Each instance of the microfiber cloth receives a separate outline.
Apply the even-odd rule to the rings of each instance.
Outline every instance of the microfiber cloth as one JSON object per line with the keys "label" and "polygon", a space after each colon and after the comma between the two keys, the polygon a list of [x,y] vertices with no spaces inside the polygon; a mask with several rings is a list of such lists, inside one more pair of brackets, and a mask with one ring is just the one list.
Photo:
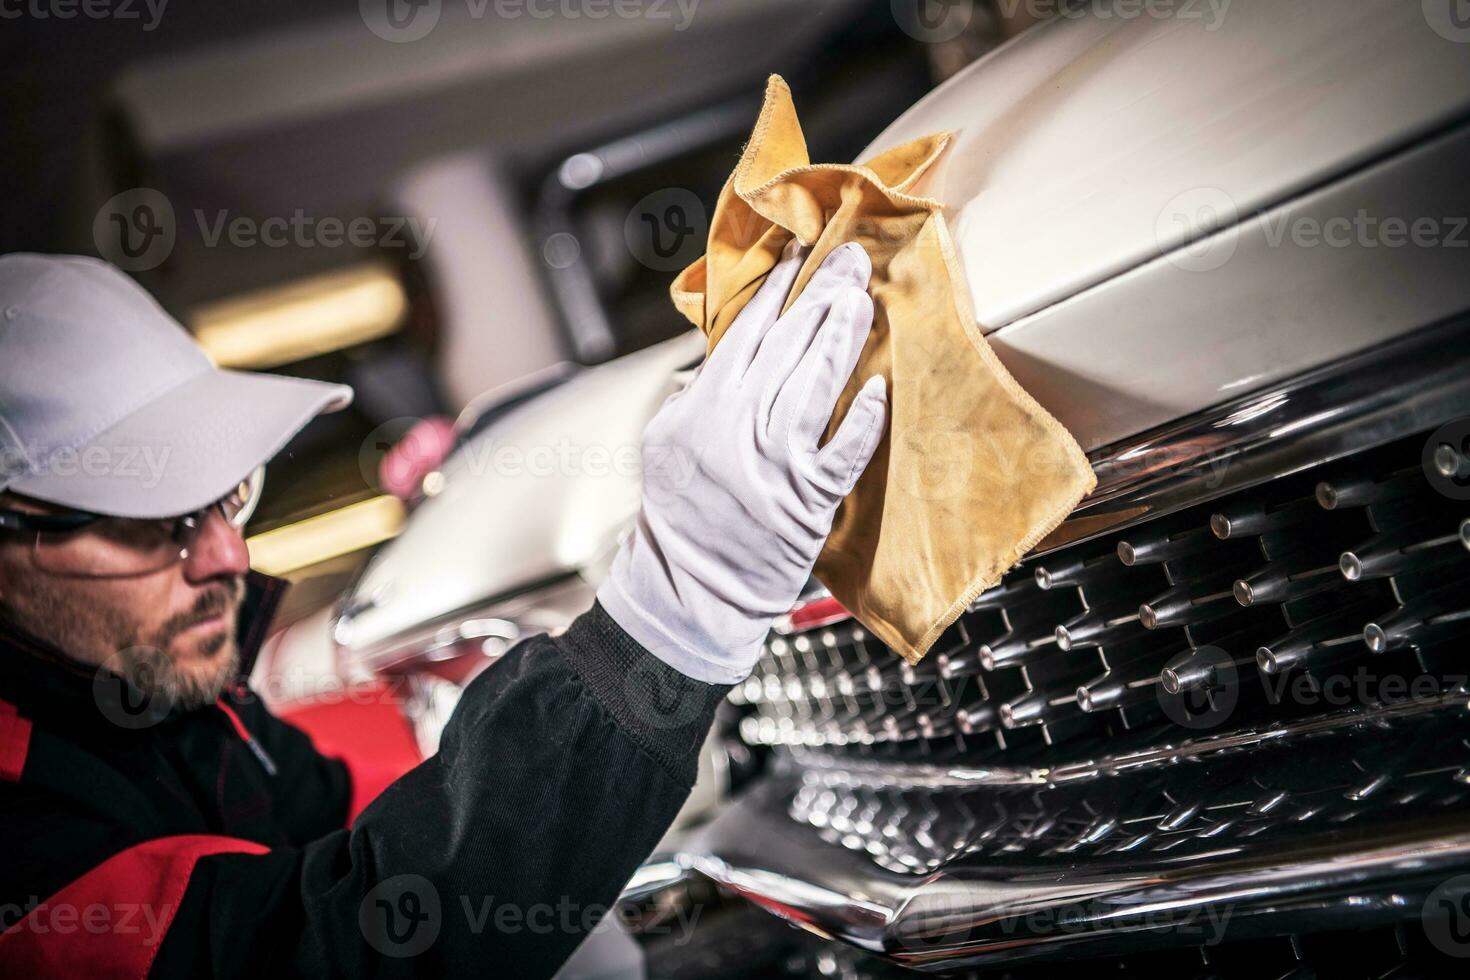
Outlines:
{"label": "microfiber cloth", "polygon": [[862,244],[872,260],[873,328],[857,369],[838,403],[826,435],[830,439],[866,378],[882,373],[889,384],[889,428],[869,467],[839,510],[815,576],[868,630],[914,664],[967,607],[1059,524],[1096,485],[1086,457],[1071,435],[1021,388],[991,351],[975,322],[963,273],[939,203],[907,192],[948,147],[949,133],[925,137],[883,153],[861,165],[811,164],[788,86],[772,75],[754,132],[716,205],[705,255],[679,275],[670,290],[676,307],[707,335],[711,351],[766,277],[793,236],[811,249],[792,292],[793,300],[831,250],[851,240]]}

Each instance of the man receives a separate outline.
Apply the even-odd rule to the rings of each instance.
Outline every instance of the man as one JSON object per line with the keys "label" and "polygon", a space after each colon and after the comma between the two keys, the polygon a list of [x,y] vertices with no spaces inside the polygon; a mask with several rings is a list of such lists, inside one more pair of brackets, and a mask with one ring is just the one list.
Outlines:
{"label": "man", "polygon": [[725,691],[751,671],[772,618],[790,608],[806,582],[839,505],[867,464],[885,427],[882,379],[866,384],[831,441],[819,443],[870,329],[869,264],[860,247],[848,244],[831,255],[785,315],[779,315],[803,258],[792,248],[688,385],[665,404],[645,433],[645,451],[686,453],[696,466],[648,468],[642,510],[593,606],[560,636],[528,639],[468,686],[435,755],[394,783],[347,827],[350,778],[344,766],[317,754],[304,734],[270,715],[244,684],[279,587],[251,574],[240,530],[259,490],[258,469],[315,415],[345,406],[352,393],[336,385],[215,370],[153,300],[118,271],[88,258],[0,256],[0,817],[8,845],[0,856],[0,974],[33,976],[440,975],[548,976],[569,955],[664,831],[692,786],[698,748]]}

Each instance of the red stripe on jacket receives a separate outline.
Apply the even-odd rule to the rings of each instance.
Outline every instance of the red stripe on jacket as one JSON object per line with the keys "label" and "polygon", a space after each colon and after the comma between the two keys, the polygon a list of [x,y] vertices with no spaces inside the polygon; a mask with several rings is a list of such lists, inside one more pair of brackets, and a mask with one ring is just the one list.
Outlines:
{"label": "red stripe on jacket", "polygon": [[280,707],[279,717],[306,733],[319,753],[345,763],[352,783],[347,826],[387,787],[423,761],[414,731],[399,707],[391,687],[384,683],[355,689],[350,699],[324,699],[319,702],[304,701]]}
{"label": "red stripe on jacket", "polygon": [[0,700],[0,779],[16,783],[21,777],[28,754],[32,728],[31,722],[17,713],[17,709],[8,702]]}
{"label": "red stripe on jacket", "polygon": [[0,936],[0,960],[7,975],[139,979],[147,976],[182,900],[194,868],[202,857],[223,853],[264,854],[269,848],[247,840],[209,835],[184,835],[153,840],[115,854],[47,899]]}

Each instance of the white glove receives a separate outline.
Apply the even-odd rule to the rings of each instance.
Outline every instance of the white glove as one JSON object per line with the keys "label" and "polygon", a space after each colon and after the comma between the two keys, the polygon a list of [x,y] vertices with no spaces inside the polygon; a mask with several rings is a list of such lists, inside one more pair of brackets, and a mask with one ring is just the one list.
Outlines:
{"label": "white glove", "polygon": [[865,384],[831,442],[817,448],[871,329],[873,310],[866,289],[872,266],[861,246],[853,242],[832,251],[785,316],[778,316],[804,259],[793,243],[687,386],[667,400],[643,434],[643,494],[640,515],[597,595],[604,609],[630,635],[661,660],[690,677],[712,683],[734,683],[750,675],[773,620],[793,607],[829,534],[837,507],[863,473],[885,429],[886,405],[884,378],[876,375]]}

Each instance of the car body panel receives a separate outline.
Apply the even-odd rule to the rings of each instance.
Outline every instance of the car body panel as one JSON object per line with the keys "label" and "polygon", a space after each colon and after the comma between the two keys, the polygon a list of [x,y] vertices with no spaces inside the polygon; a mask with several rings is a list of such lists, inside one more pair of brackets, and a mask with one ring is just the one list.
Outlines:
{"label": "car body panel", "polygon": [[1040,25],[976,63],[914,106],[874,141],[863,158],[934,131],[954,131],[951,149],[914,189],[943,201],[968,273],[978,321],[988,330],[998,329],[1176,249],[1199,235],[1193,214],[1178,214],[1175,198],[1203,190],[1218,190],[1240,215],[1254,214],[1343,175],[1470,113],[1470,48],[1435,33],[1418,2],[1363,0],[1348,4],[1294,0],[1232,0],[1217,19],[1206,2],[1172,5],[1175,16],[1063,16]]}
{"label": "car body panel", "polygon": [[337,641],[350,649],[364,649],[440,616],[499,595],[512,595],[532,583],[593,569],[606,562],[638,508],[640,485],[639,444],[647,421],[676,386],[675,372],[700,356],[704,336],[692,330],[668,341],[582,373],[515,409],[466,441],[442,466],[443,489],[417,507],[403,532],[374,556],[347,602],[352,615],[338,625]]}
{"label": "car body panel", "polygon": [[[1441,137],[1233,227],[1205,244],[1206,251],[1162,257],[989,335],[991,346],[1020,382],[1072,431],[1086,450],[1094,450],[1386,342],[1470,308],[1470,229],[1464,216],[1470,215],[1470,186],[1462,179],[1470,152],[1470,126]],[[1335,246],[1326,240],[1360,212],[1406,223],[1427,219],[1445,244],[1417,245],[1408,234]],[[1202,272],[1190,255],[1206,262]],[[1315,228],[1325,233],[1313,244]]]}
{"label": "car body panel", "polygon": [[[1349,5],[1273,0],[1234,0],[1217,20],[1202,3],[1169,18],[1062,17],[1038,27],[969,68],[914,107],[875,141],[865,157],[931,131],[954,130],[952,148],[915,189],[945,203],[980,325],[1009,369],[1090,451],[1383,342],[1470,306],[1470,235],[1459,217],[1470,213],[1463,181],[1466,140],[1451,135],[1470,112],[1470,47],[1437,34],[1420,5],[1378,0]],[[1424,245],[1389,222],[1432,222]]]}

